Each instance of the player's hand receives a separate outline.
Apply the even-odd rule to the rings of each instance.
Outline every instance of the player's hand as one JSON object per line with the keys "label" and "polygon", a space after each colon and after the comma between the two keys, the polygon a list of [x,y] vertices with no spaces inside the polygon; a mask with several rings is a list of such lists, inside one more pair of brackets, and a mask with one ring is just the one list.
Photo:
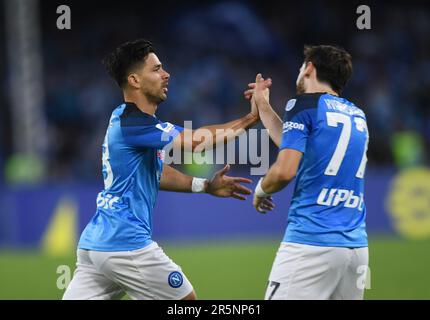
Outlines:
{"label": "player's hand", "polygon": [[226,165],[223,169],[215,173],[213,177],[208,183],[206,188],[206,192],[214,196],[219,197],[232,197],[236,199],[243,200],[247,199],[242,195],[248,195],[252,193],[252,191],[241,184],[242,183],[249,183],[253,182],[249,179],[240,177],[232,177],[224,175],[230,170],[230,165]]}
{"label": "player's hand", "polygon": [[244,92],[244,97],[252,102],[252,99],[256,99],[255,100],[257,104],[263,100],[269,103],[270,93],[269,89],[272,84],[272,80],[270,78],[266,79],[263,78],[261,74],[257,74],[255,83],[249,83],[248,85],[249,89]]}
{"label": "player's hand", "polygon": [[253,203],[253,204],[257,211],[261,213],[265,213],[274,209],[275,205],[273,201],[273,200],[272,196],[264,197],[258,197],[255,195],[254,194]]}

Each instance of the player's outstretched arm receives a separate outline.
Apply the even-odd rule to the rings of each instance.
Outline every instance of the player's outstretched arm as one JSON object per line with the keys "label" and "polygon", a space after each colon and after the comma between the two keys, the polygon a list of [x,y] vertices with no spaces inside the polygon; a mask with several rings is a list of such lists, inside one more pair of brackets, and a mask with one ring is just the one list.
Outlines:
{"label": "player's outstretched arm", "polygon": [[181,192],[192,192],[192,183],[193,177],[184,174],[168,165],[164,164],[160,182],[160,190],[168,191]]}
{"label": "player's outstretched arm", "polygon": [[302,153],[293,149],[284,149],[279,152],[277,160],[271,167],[265,177],[260,180],[255,190],[254,195],[253,204],[257,211],[264,213],[273,209],[271,205],[271,195],[283,189],[293,180],[296,175],[298,167],[302,157]]}
{"label": "player's outstretched arm", "polygon": [[232,177],[224,175],[229,171],[230,166],[226,165],[223,169],[215,173],[213,177],[209,180],[205,179],[195,178],[184,174],[173,168],[168,165],[164,165],[160,183],[160,189],[167,191],[186,192],[207,193],[217,197],[232,197],[241,200],[245,200],[244,195],[248,195],[252,193],[250,189],[245,187],[240,183],[251,183],[251,180],[240,177]]}
{"label": "player's outstretched arm", "polygon": [[281,119],[271,106],[269,100],[269,87],[271,86],[272,82],[270,78],[265,80],[261,74],[257,74],[255,83],[248,83],[249,89],[244,92],[245,98],[250,99],[252,104],[258,107],[259,116],[265,128],[268,129],[269,134],[273,142],[279,147],[281,143],[282,133],[282,128],[283,124]]}
{"label": "player's outstretched arm", "polygon": [[184,131],[173,140],[173,146],[176,150],[178,148],[185,151],[200,152],[213,149],[217,146],[221,146],[236,138],[250,128],[256,125],[259,120],[258,112],[256,108],[250,111],[250,113],[239,119],[222,124],[205,126],[194,130],[184,128]]}

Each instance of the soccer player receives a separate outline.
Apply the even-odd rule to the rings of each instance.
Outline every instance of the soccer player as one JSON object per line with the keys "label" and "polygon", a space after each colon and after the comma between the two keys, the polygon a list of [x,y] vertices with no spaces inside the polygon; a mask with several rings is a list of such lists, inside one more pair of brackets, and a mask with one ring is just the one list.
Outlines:
{"label": "soccer player", "polygon": [[296,177],[296,183],[288,214],[287,228],[270,273],[265,299],[363,299],[364,284],[368,263],[368,245],[365,225],[366,209],[364,203],[364,176],[367,159],[366,154],[369,136],[364,112],[351,102],[339,95],[352,74],[351,55],[339,47],[320,45],[304,47],[304,60],[297,79],[297,97],[288,101],[283,122],[269,105],[267,83],[259,73],[255,82],[245,94],[248,98],[252,97],[257,105],[261,119],[275,144],[279,146],[279,153],[276,161],[271,167],[265,177],[260,180],[255,190],[253,204],[258,211],[264,213],[273,209],[271,195],[283,189]]}
{"label": "soccer player", "polygon": [[[153,210],[159,189],[168,191],[206,193],[219,197],[231,197],[245,201],[244,195],[251,194],[251,190],[240,184],[252,182],[248,179],[226,176],[229,166],[216,173],[210,181],[185,175],[163,163],[164,155],[163,147],[171,143],[183,150],[192,150],[202,143],[208,147],[233,139],[258,121],[258,112],[255,107],[244,117],[225,124],[202,127],[213,134],[214,140],[195,141],[185,137],[202,136],[201,128],[196,130],[186,129],[158,119],[155,115],[158,105],[167,98],[168,86],[170,75],[165,71],[150,42],[142,39],[122,44],[104,59],[104,63],[108,71],[123,91],[124,101],[112,113],[103,144],[102,158],[104,183],[104,190],[97,195],[97,211],[81,235],[77,252],[77,266],[72,280],[64,294],[63,299],[115,299],[127,294],[133,299],[195,299],[196,295],[191,284],[178,265],[173,262],[151,238]],[[229,135],[223,135],[219,129],[231,129]]]}

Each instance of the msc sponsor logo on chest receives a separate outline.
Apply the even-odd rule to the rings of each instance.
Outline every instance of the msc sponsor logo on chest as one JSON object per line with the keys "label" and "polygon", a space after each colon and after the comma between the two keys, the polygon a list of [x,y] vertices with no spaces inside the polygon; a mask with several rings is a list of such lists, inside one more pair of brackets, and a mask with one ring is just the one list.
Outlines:
{"label": "msc sponsor logo on chest", "polygon": [[293,129],[295,129],[303,131],[304,129],[304,124],[297,123],[295,122],[288,121],[283,124],[283,133],[287,132]]}
{"label": "msc sponsor logo on chest", "polygon": [[98,208],[109,209],[116,209],[115,204],[119,202],[120,202],[120,198],[118,196],[114,196],[110,194],[103,194],[103,192],[100,192],[97,197],[97,201],[96,203]]}
{"label": "msc sponsor logo on chest", "polygon": [[347,208],[358,208],[359,212],[363,210],[364,198],[362,192],[358,195],[354,195],[354,190],[337,189],[335,188],[331,189],[323,188],[320,193],[317,202],[317,204],[325,206],[335,206],[342,205]]}

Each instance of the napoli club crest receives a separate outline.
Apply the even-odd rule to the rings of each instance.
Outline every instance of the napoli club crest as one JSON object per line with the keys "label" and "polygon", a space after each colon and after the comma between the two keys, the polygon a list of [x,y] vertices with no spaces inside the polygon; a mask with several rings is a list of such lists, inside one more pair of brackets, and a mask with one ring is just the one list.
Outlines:
{"label": "napoli club crest", "polygon": [[176,288],[180,287],[183,283],[183,278],[182,274],[176,271],[172,272],[171,272],[168,277],[168,282],[171,287]]}

